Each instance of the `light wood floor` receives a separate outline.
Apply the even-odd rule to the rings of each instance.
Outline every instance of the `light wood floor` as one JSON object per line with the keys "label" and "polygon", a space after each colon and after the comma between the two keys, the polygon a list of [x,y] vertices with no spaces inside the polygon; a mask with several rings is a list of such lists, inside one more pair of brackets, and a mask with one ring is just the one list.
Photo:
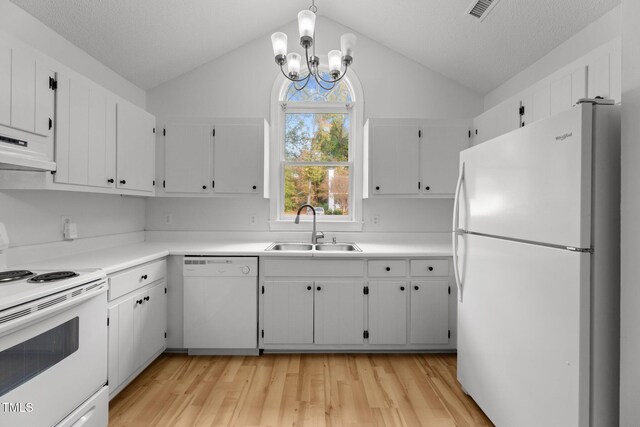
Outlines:
{"label": "light wood floor", "polygon": [[305,426],[493,426],[488,419],[471,399],[462,392],[456,380],[456,356],[451,354],[405,354],[399,355],[373,354],[296,354],[292,355],[263,355],[259,357],[221,357],[174,355],[162,355],[110,403],[110,426]]}

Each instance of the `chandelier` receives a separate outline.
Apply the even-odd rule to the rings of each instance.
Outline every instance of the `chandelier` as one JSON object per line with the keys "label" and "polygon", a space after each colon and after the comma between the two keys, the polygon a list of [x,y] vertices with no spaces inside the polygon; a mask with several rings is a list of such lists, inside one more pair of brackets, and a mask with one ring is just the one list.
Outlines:
{"label": "chandelier", "polygon": [[[353,52],[356,42],[356,36],[350,33],[342,34],[341,39],[341,50],[331,50],[328,54],[328,62],[330,79],[323,77],[319,69],[320,59],[315,53],[314,38],[317,7],[315,5],[315,0],[312,0],[311,7],[298,13],[298,25],[301,45],[305,51],[305,56],[308,73],[305,77],[300,77],[301,63],[301,55],[295,52],[287,53],[287,35],[281,31],[272,34],[271,39],[276,62],[280,67],[282,74],[294,83],[295,89],[299,91],[304,89],[312,76],[322,89],[331,90],[345,75],[348,68],[353,62]],[[283,69],[286,64],[287,72]],[[300,86],[295,84],[300,82]]]}

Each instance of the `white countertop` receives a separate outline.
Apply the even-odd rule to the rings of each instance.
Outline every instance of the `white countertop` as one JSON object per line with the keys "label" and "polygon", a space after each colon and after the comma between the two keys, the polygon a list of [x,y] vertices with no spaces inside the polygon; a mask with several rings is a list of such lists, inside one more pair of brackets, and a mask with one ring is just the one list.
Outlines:
{"label": "white countertop", "polygon": [[355,242],[363,252],[294,251],[264,251],[274,241],[197,241],[189,240],[151,241],[86,252],[47,260],[28,265],[29,268],[52,269],[63,267],[82,268],[100,268],[108,274],[170,255],[256,256],[268,257],[353,258],[410,257],[445,257],[452,256],[451,239],[446,233],[419,242],[385,241]]}

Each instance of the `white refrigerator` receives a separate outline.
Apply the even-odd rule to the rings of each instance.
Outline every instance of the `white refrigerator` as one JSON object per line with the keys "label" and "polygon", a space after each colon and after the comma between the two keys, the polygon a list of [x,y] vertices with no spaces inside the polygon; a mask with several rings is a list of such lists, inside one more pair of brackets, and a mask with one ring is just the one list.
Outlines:
{"label": "white refrigerator", "polygon": [[568,110],[466,150],[460,154],[460,173],[454,206],[454,267],[458,290],[458,379],[464,389],[497,426],[514,427],[618,426],[619,343],[620,123],[618,106],[599,104],[600,100],[588,100]]}

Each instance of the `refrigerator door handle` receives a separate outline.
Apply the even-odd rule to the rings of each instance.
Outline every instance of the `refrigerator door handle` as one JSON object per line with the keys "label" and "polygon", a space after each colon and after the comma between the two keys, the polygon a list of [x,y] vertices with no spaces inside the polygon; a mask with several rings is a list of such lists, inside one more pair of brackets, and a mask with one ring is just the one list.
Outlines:
{"label": "refrigerator door handle", "polygon": [[459,229],[459,199],[462,186],[464,179],[465,164],[463,161],[458,179],[454,199],[452,240],[453,254],[453,260],[454,274],[459,302],[462,302],[462,285],[458,265],[458,236],[464,232]]}

